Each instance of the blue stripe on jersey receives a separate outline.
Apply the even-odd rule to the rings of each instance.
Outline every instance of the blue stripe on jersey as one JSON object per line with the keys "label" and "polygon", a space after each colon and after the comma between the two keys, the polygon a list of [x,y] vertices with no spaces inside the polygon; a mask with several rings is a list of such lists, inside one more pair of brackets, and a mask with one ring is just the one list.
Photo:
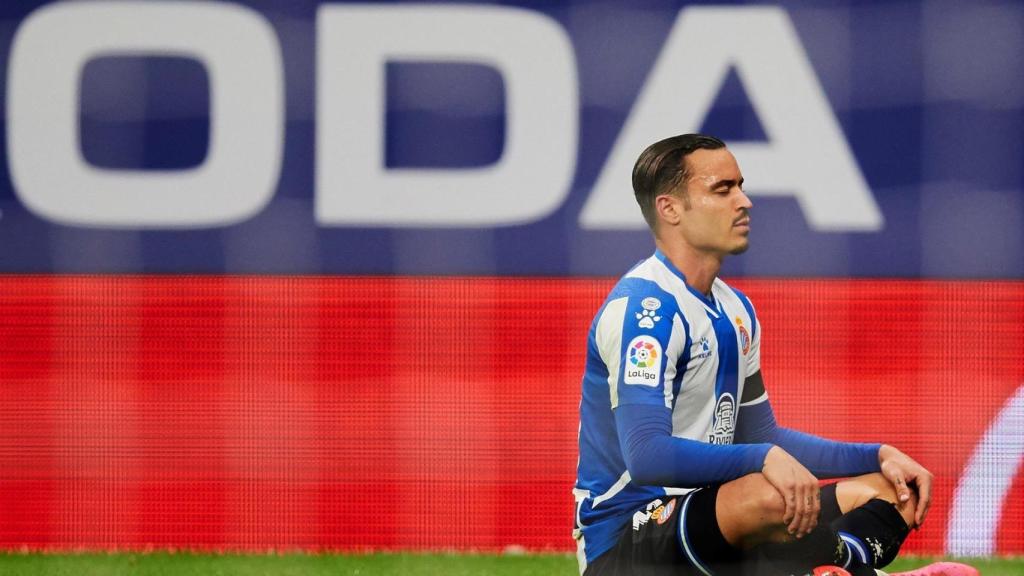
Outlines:
{"label": "blue stripe on jersey", "polygon": [[684,314],[679,314],[679,318],[682,320],[685,337],[685,342],[683,352],[676,366],[676,375],[672,383],[672,407],[674,410],[681,388],[682,382],[688,368],[691,357],[691,348],[693,344],[689,323]]}
{"label": "blue stripe on jersey", "polygon": [[756,338],[758,326],[756,319],[756,315],[752,305],[748,297],[743,293],[735,288],[730,286],[730,288],[737,296],[743,305],[751,320],[752,327],[751,330],[751,339]]}
{"label": "blue stripe on jersey", "polygon": [[717,444],[731,444],[732,441],[738,406],[738,353],[735,328],[723,309],[719,306],[717,315],[708,310],[707,315],[712,322],[717,342],[718,366],[715,385],[716,403],[713,432],[709,442]]}

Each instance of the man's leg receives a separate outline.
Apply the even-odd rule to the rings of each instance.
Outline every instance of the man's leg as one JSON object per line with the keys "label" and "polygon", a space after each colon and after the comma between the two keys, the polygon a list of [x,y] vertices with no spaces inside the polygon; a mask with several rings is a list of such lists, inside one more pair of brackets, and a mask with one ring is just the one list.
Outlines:
{"label": "man's leg", "polygon": [[[722,485],[716,489],[705,489],[695,492],[687,502],[680,520],[679,535],[680,546],[687,561],[705,574],[725,575],[740,574],[748,567],[743,564],[751,550],[760,545],[796,541],[788,532],[783,521],[785,503],[781,495],[761,474],[751,474]],[[806,537],[800,541],[801,545],[813,551],[817,556],[810,562],[825,563],[834,557],[833,551],[838,545],[838,538],[833,534],[831,542],[826,539],[812,543]]]}
{"label": "man's leg", "polygon": [[[857,572],[872,573],[865,570],[857,570],[856,564],[874,565],[878,562],[888,563],[895,555],[909,530],[908,525],[913,516],[914,502],[903,503],[898,509],[896,493],[886,479],[879,474],[867,475],[841,482],[835,486],[834,502],[829,501],[831,489],[826,490],[826,501],[822,502],[823,515],[816,530],[799,540],[789,534],[783,521],[785,503],[775,488],[761,474],[752,474],[722,485],[716,503],[716,515],[719,532],[723,540],[735,549],[746,552],[759,547],[769,556],[789,560],[804,568],[822,564],[846,564]],[[850,547],[860,542],[863,550],[852,550],[857,556],[851,559]],[[851,540],[841,539],[840,532],[848,534]]]}
{"label": "man's leg", "polygon": [[913,523],[917,500],[913,493],[907,502],[899,503],[894,487],[881,474],[870,474],[839,483],[836,487],[836,499],[843,515],[830,523],[850,549],[855,561],[876,568],[882,568],[894,560]]}

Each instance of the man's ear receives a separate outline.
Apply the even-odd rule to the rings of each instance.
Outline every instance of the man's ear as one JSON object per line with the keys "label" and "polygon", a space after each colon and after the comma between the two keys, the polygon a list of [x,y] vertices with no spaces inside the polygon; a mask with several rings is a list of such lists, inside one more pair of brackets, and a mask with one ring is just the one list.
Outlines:
{"label": "man's ear", "polygon": [[670,194],[663,194],[655,197],[655,207],[659,218],[669,224],[674,225],[678,224],[681,218],[683,209],[683,203],[681,199],[674,195]]}

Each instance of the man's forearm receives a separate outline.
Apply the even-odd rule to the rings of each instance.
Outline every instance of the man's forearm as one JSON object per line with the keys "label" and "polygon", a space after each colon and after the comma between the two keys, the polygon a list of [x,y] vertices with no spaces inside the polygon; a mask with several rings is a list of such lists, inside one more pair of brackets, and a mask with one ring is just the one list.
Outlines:
{"label": "man's forearm", "polygon": [[777,445],[792,455],[819,478],[840,477],[879,472],[879,444],[865,444],[833,441],[802,432],[781,427],[777,427],[772,444]]}
{"label": "man's forearm", "polygon": [[770,444],[716,445],[672,436],[670,414],[665,408],[655,406],[628,405],[618,407],[615,414],[623,454],[632,480],[639,484],[648,485],[682,487],[696,487],[714,483],[722,483],[762,469],[766,453],[772,448]]}
{"label": "man's forearm", "polygon": [[814,474],[820,478],[849,476],[879,471],[879,444],[862,444],[833,441],[802,432],[778,426],[770,404],[766,401],[754,405],[742,407],[739,416],[739,423],[736,433],[736,442],[741,443],[769,443],[778,446],[793,456]]}

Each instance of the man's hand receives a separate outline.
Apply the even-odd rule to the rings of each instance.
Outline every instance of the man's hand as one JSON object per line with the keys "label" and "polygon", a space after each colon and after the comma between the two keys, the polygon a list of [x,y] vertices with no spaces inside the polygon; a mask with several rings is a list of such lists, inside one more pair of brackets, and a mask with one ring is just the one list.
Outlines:
{"label": "man's hand", "polygon": [[778,446],[772,446],[765,458],[762,473],[766,480],[779,491],[785,502],[783,521],[787,526],[788,532],[798,538],[802,538],[816,527],[820,510],[820,490],[817,478],[793,457]]}
{"label": "man's hand", "polygon": [[895,488],[900,505],[910,500],[911,484],[916,491],[918,499],[914,517],[915,523],[914,527],[920,526],[923,522],[930,506],[933,475],[916,461],[892,446],[883,445],[879,451],[879,461],[881,468],[881,472]]}

